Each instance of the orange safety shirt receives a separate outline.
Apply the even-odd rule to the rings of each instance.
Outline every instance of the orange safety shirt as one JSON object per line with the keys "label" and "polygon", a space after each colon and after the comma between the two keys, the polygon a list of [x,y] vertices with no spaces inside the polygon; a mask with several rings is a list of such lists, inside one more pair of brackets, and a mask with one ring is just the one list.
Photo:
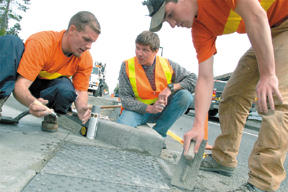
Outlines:
{"label": "orange safety shirt", "polygon": [[89,84],[89,77],[90,77],[93,65],[93,61],[89,51],[85,51],[80,57],[72,56],[68,57],[63,53],[61,44],[63,35],[65,31],[58,32],[50,31],[44,31],[32,35],[26,40],[25,45],[25,50],[22,57],[17,71],[20,75],[29,80],[34,81],[38,77],[42,79],[55,79],[62,76],[72,77],[72,81],[75,89],[81,91],[87,91]]}
{"label": "orange safety shirt", "polygon": [[125,61],[126,67],[126,73],[128,77],[133,90],[135,96],[137,100],[142,102],[146,104],[151,104],[155,102],[157,100],[159,93],[167,87],[167,85],[171,83],[173,72],[173,70],[168,60],[159,56],[156,56],[155,71],[155,80],[156,90],[153,90],[151,86],[144,70],[142,66],[138,61],[136,57],[131,58]]}
{"label": "orange safety shirt", "polygon": [[[245,25],[241,17],[234,11],[236,7],[237,0],[197,0],[198,4],[198,11],[197,18],[195,18],[192,28],[192,35],[193,43],[197,53],[197,58],[199,63],[200,63],[206,60],[216,53],[216,48],[215,44],[217,36],[236,32],[241,33],[245,33]],[[272,27],[278,24],[288,17],[288,0],[259,0],[262,7],[266,10],[270,26]]]}

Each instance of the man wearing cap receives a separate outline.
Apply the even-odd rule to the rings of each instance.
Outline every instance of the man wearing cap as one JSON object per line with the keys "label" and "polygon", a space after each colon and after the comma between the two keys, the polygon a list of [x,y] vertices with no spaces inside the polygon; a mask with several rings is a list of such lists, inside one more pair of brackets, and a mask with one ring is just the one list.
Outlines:
{"label": "man wearing cap", "polygon": [[196,80],[196,75],[187,71],[187,70],[171,60],[158,56],[157,55],[160,45],[160,41],[157,34],[149,31],[144,31],[138,35],[135,42],[136,46],[135,52],[136,56],[129,59],[123,62],[121,68],[119,76],[119,96],[124,109],[121,114],[117,122],[135,127],[148,123],[156,123],[153,129],[157,131],[161,136],[166,137],[166,132],[174,123],[188,108],[192,104],[193,100],[192,94],[194,91]]}
{"label": "man wearing cap", "polygon": [[258,112],[263,118],[257,141],[249,158],[249,181],[233,192],[250,191],[276,191],[285,177],[285,171],[283,164],[288,148],[288,59],[287,55],[288,45],[288,0],[225,0],[221,1],[209,0],[147,0],[143,4],[147,5],[151,18],[150,31],[160,31],[163,22],[167,21],[173,29],[176,26],[181,27],[192,28],[193,43],[196,50],[199,64],[198,78],[195,93],[195,119],[192,129],[184,135],[184,149],[186,153],[192,138],[196,140],[195,152],[197,151],[204,135],[203,127],[211,99],[211,94],[213,87],[213,56],[216,52],[215,43],[218,36],[235,32],[242,33],[247,33],[252,46],[241,58],[222,95],[219,112],[222,134],[217,138],[211,155],[204,159],[201,166],[202,170],[213,171],[230,176],[237,165],[237,157],[244,125],[253,101],[257,97]]}

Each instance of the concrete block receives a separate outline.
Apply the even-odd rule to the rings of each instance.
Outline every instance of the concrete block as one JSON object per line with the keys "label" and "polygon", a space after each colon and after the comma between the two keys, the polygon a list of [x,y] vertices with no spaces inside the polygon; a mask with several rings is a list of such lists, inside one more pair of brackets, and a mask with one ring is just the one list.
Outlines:
{"label": "concrete block", "polygon": [[173,176],[171,180],[171,184],[180,188],[189,190],[193,190],[194,187],[197,181],[196,179],[198,174],[202,159],[203,159],[203,155],[207,141],[203,140],[198,151],[195,155],[193,159],[189,160],[185,157],[183,153],[174,171]]}
{"label": "concrete block", "polygon": [[141,152],[148,153],[154,156],[160,156],[164,142],[164,138],[161,136],[154,130],[150,128],[143,127],[139,128],[135,128],[125,125],[105,120],[98,120],[97,128],[96,139],[116,146],[124,149],[133,150]]}

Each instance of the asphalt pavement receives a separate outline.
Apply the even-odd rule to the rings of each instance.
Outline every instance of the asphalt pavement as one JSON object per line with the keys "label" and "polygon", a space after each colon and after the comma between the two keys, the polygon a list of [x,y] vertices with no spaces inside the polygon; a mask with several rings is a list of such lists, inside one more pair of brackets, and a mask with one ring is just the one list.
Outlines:
{"label": "asphalt pavement", "polygon": [[[89,139],[78,134],[81,128],[76,116],[61,116],[58,120],[60,129],[55,133],[41,132],[41,119],[29,115],[21,119],[19,123],[14,125],[0,124],[0,192],[80,192],[115,192],[139,191],[172,192],[180,192],[184,190],[171,185],[171,178],[182,153],[182,145],[170,137],[162,138],[152,129],[148,127],[133,128],[117,124],[113,121],[118,113],[117,109],[101,111],[96,139]],[[223,192],[236,187],[246,182],[248,169],[246,163],[241,162],[232,178],[200,171],[196,178],[196,185],[192,192]],[[14,117],[26,109],[11,96],[4,106],[2,115]],[[189,116],[182,116],[170,130],[182,137],[187,129],[191,128],[193,117]],[[101,98],[89,97],[89,103],[95,105],[114,105],[118,102],[109,98]],[[217,123],[209,123],[209,128],[215,126],[218,131]],[[211,135],[208,142],[212,143],[215,137]],[[283,192],[286,185],[282,185],[279,192]],[[164,142],[167,148],[162,150]],[[255,141],[254,137],[251,142]]]}

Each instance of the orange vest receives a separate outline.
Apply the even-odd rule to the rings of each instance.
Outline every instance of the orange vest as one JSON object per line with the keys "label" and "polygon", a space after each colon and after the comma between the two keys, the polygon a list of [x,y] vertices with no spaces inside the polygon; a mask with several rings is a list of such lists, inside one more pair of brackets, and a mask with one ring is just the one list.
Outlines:
{"label": "orange vest", "polygon": [[155,80],[156,90],[152,90],[150,83],[142,66],[138,62],[137,58],[135,57],[129,59],[125,62],[126,64],[126,73],[128,77],[134,93],[136,100],[140,101],[146,104],[152,104],[157,100],[159,93],[167,87],[167,85],[171,83],[172,78],[173,70],[168,60],[164,58],[157,56],[156,55],[155,74]]}

